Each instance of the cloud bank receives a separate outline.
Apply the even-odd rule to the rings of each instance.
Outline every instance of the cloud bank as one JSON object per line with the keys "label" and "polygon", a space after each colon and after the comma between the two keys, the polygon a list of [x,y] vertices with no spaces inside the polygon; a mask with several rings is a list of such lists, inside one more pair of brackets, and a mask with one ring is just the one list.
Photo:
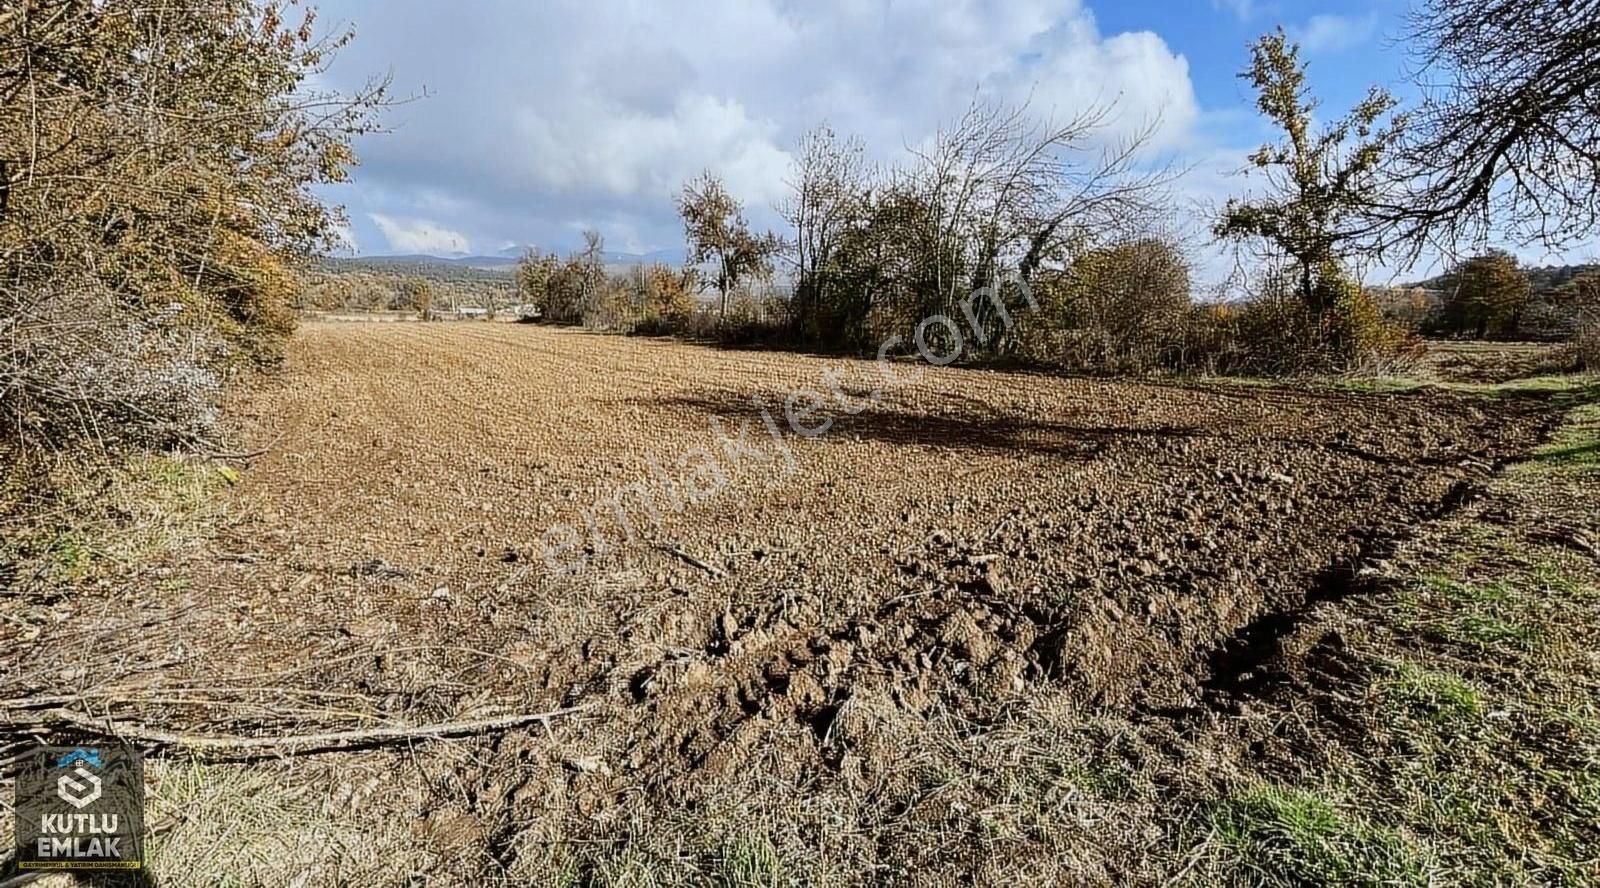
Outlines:
{"label": "cloud bank", "polygon": [[452,252],[509,241],[568,247],[586,225],[601,229],[611,249],[640,251],[680,245],[671,199],[683,181],[705,168],[716,170],[764,223],[784,187],[792,148],[805,130],[825,121],[840,133],[859,134],[882,159],[893,159],[956,116],[978,95],[989,101],[1028,102],[1040,117],[1064,118],[1101,102],[1117,102],[1111,137],[1159,122],[1158,144],[1171,149],[1189,140],[1200,114],[1186,61],[1153,32],[1102,34],[1090,10],[1072,0],[713,0],[694,4],[483,0],[467,8],[424,0],[394,0],[378,9],[360,0],[322,0],[323,24],[355,26],[357,37],[327,77],[349,87],[375,72],[393,71],[397,92],[428,94],[389,113],[390,133],[361,140],[357,185],[332,190],[331,196],[349,205],[363,252]]}

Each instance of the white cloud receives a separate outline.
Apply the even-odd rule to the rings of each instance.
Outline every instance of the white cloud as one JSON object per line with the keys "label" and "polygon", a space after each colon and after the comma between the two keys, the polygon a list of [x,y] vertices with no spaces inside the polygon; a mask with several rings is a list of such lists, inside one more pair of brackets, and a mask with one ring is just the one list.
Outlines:
{"label": "white cloud", "polygon": [[1253,0],[1212,0],[1212,8],[1231,12],[1241,21],[1247,22],[1254,17],[1256,10]]}
{"label": "white cloud", "polygon": [[1309,53],[1332,53],[1355,47],[1370,41],[1377,32],[1378,18],[1376,12],[1362,17],[1321,14],[1313,16],[1303,25],[1290,29],[1290,36]]}
{"label": "white cloud", "polygon": [[1152,32],[1101,35],[1092,14],[1076,0],[713,0],[692,4],[485,0],[465,11],[428,0],[394,0],[378,10],[363,0],[323,0],[324,21],[354,20],[359,34],[331,75],[347,84],[392,67],[400,93],[426,87],[430,97],[392,110],[393,132],[361,141],[360,187],[335,193],[365,213],[396,221],[438,220],[394,234],[373,218],[391,244],[446,235],[493,244],[508,239],[560,247],[586,224],[643,249],[677,245],[681,237],[670,199],[684,180],[707,168],[720,172],[760,224],[771,224],[769,205],[781,195],[792,148],[804,131],[826,120],[838,132],[863,136],[881,160],[894,159],[960,113],[975,94],[1000,102],[1030,101],[1040,116],[1066,117],[1098,101],[1118,101],[1111,138],[1160,119],[1160,145],[1173,148],[1187,140],[1199,113],[1186,62]]}
{"label": "white cloud", "polygon": [[369,213],[368,217],[378,227],[392,250],[403,253],[462,254],[469,252],[469,242],[465,235],[442,227],[428,220],[408,218],[397,218],[379,213]]}

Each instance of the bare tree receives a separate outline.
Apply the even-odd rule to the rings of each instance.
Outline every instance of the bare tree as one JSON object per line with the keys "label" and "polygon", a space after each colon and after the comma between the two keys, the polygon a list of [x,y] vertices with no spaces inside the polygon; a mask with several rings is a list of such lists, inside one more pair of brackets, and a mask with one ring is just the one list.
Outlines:
{"label": "bare tree", "polygon": [[1389,237],[1417,252],[1431,245],[1451,249],[1458,243],[1483,244],[1492,233],[1556,248],[1593,235],[1600,218],[1600,3],[1595,0],[1425,0],[1412,16],[1410,37],[1417,48],[1417,78],[1426,98],[1414,118],[1397,177],[1404,186],[1401,198],[1375,207],[1374,214],[1390,226]]}
{"label": "bare tree", "polygon": [[[1025,105],[1002,107],[975,101],[955,127],[939,131],[929,148],[913,151],[916,162],[895,185],[918,211],[911,225],[932,291],[924,312],[950,314],[968,291],[997,287],[1003,268],[1013,268],[1025,281],[1050,259],[1063,263],[1095,239],[1114,239],[1165,211],[1168,185],[1180,174],[1169,164],[1142,167],[1158,120],[1132,136],[1106,146],[1102,136],[1115,108],[1106,104],[1091,108],[1060,124],[1038,123]],[[980,304],[979,316],[997,311],[991,300]]]}
{"label": "bare tree", "polygon": [[849,297],[835,292],[843,283],[838,260],[851,232],[863,224],[868,213],[874,173],[866,161],[864,144],[857,137],[842,141],[825,124],[805,134],[796,156],[790,181],[791,196],[778,208],[795,233],[789,251],[796,284],[792,300],[791,316],[804,336],[817,340],[824,332],[814,327],[820,322],[824,302]]}

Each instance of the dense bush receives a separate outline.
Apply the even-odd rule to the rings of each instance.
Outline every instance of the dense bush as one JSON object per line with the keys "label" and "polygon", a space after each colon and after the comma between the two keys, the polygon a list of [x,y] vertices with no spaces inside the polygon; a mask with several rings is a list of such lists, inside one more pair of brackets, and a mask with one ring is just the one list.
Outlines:
{"label": "dense bush", "polygon": [[594,328],[626,333],[669,334],[683,330],[699,306],[689,291],[693,284],[693,273],[679,272],[662,263],[636,267],[608,279],[599,310],[586,319],[586,325]]}
{"label": "dense bush", "polygon": [[1375,372],[1398,369],[1417,357],[1417,343],[1402,327],[1386,319],[1373,297],[1335,267],[1323,266],[1313,283],[1318,299],[1329,308],[1316,314],[1301,294],[1302,283],[1298,272],[1285,269],[1266,276],[1249,299],[1191,314],[1180,367],[1190,371],[1274,376],[1308,373]]}
{"label": "dense bush", "polygon": [[297,262],[328,243],[339,219],[313,192],[317,185],[341,180],[351,159],[350,139],[381,99],[381,87],[354,98],[312,93],[307,87],[343,40],[314,37],[311,20],[289,24],[282,3],[247,0],[174,0],[154,5],[133,0],[13,4],[0,14],[0,141],[6,148],[8,196],[0,220],[0,322],[8,349],[0,370],[9,437],[47,434],[53,446],[76,434],[102,442],[199,437],[218,381],[236,366],[273,363],[292,324]]}
{"label": "dense bush", "polygon": [[1084,372],[1139,373],[1171,365],[1180,358],[1191,309],[1189,265],[1173,244],[1150,238],[1086,252],[1062,272],[1043,275],[1034,280],[1038,310],[1016,315],[1022,355],[1030,361]]}
{"label": "dense bush", "polygon": [[518,264],[516,275],[518,288],[524,303],[536,308],[540,320],[546,323],[565,325],[583,324],[605,328],[608,313],[614,306],[608,305],[611,283],[602,260],[603,244],[599,234],[585,231],[586,246],[582,250],[572,253],[564,260],[536,249],[529,251]]}
{"label": "dense bush", "polygon": [[215,337],[213,325],[176,302],[158,311],[134,310],[90,275],[74,275],[0,290],[0,439],[60,441],[84,435],[103,445],[165,446],[204,440],[216,421],[226,346]]}

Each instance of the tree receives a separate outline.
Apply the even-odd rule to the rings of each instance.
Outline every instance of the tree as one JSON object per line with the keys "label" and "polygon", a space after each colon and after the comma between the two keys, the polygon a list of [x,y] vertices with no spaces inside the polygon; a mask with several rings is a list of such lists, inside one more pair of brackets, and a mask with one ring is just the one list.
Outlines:
{"label": "tree", "polygon": [[1417,251],[1436,244],[1480,243],[1492,234],[1556,248],[1593,235],[1600,222],[1600,7],[1592,0],[1425,0],[1413,15],[1409,35],[1425,100],[1415,116],[1395,174],[1398,199],[1381,202],[1373,211],[1391,227],[1390,236]]}
{"label": "tree", "polygon": [[1219,238],[1237,242],[1262,241],[1273,251],[1289,258],[1297,272],[1297,293],[1316,317],[1333,307],[1334,284],[1318,287],[1318,278],[1326,271],[1334,274],[1348,256],[1362,245],[1371,230],[1364,210],[1379,200],[1382,186],[1379,167],[1402,133],[1404,118],[1392,118],[1387,126],[1381,125],[1398,104],[1387,92],[1374,87],[1345,117],[1320,131],[1313,131],[1313,117],[1319,105],[1309,94],[1298,44],[1291,44],[1281,29],[1258,40],[1252,47],[1252,66],[1240,75],[1256,89],[1258,110],[1285,133],[1283,142],[1265,145],[1249,156],[1250,169],[1264,175],[1270,194],[1253,200],[1230,198],[1213,229]]}
{"label": "tree", "polygon": [[[956,125],[939,130],[928,149],[913,151],[915,162],[892,186],[902,211],[895,223],[911,240],[909,246],[920,265],[918,289],[926,299],[918,315],[955,314],[958,303],[975,291],[998,288],[1008,266],[1024,281],[1050,259],[1066,261],[1095,241],[1126,236],[1164,210],[1165,187],[1175,175],[1167,166],[1141,173],[1137,166],[1157,124],[1106,149],[1094,147],[1115,109],[1107,104],[1090,108],[1060,123],[1037,120],[1026,105],[1006,106],[974,101]],[[990,330],[998,310],[991,300],[977,302],[979,323]],[[1002,351],[1009,338],[1002,336],[991,347]]]}
{"label": "tree", "polygon": [[[1102,135],[1113,108],[1096,106],[1060,123],[1034,119],[1027,105],[1007,106],[974,101],[960,119],[944,128],[903,167],[886,175],[866,167],[859,141],[840,141],[826,127],[809,134],[802,144],[790,183],[792,195],[782,208],[794,229],[795,295],[790,308],[796,332],[812,342],[852,348],[874,348],[890,333],[906,335],[928,317],[970,318],[972,339],[961,347],[1000,353],[1015,345],[1007,302],[1019,303],[1015,279],[1026,281],[1042,268],[1061,267],[1096,242],[1127,240],[1164,210],[1172,168],[1148,163],[1143,154],[1156,125],[1108,147]],[[955,345],[943,324],[924,330],[940,351]]]}
{"label": "tree", "polygon": [[1503,251],[1492,251],[1459,264],[1446,275],[1443,315],[1447,329],[1456,334],[1469,334],[1479,338],[1508,335],[1516,331],[1522,313],[1529,301],[1531,287],[1515,257]]}
{"label": "tree", "polygon": [[780,209],[794,232],[791,252],[795,281],[791,315],[797,334],[811,342],[853,338],[852,321],[859,322],[847,304],[859,297],[859,293],[845,284],[840,254],[852,230],[862,225],[871,200],[871,172],[866,163],[863,142],[853,138],[841,143],[830,128],[822,126],[804,135],[788,183],[792,193]]}
{"label": "tree", "polygon": [[720,179],[708,171],[685,185],[678,201],[678,211],[683,221],[690,254],[689,261],[695,264],[712,263],[714,284],[720,296],[720,313],[726,318],[730,292],[749,279],[768,279],[773,272],[772,261],[782,247],[782,240],[773,233],[757,234],[751,232],[744,217],[742,205],[728,193]]}
{"label": "tree", "polygon": [[554,253],[545,253],[537,248],[529,248],[516,265],[515,276],[516,284],[523,302],[535,306],[542,316],[548,313],[551,283],[558,271],[560,260]]}
{"label": "tree", "polygon": [[401,286],[402,300],[406,308],[417,313],[420,319],[424,321],[430,321],[434,319],[434,294],[432,284],[427,280],[420,277],[412,277],[404,280]]}
{"label": "tree", "polygon": [[[7,434],[38,427],[57,437],[88,426],[103,440],[109,430],[149,428],[149,441],[196,438],[203,430],[144,420],[159,413],[155,401],[203,404],[214,386],[182,381],[225,377],[224,363],[240,358],[271,363],[294,322],[295,266],[334,241],[341,214],[321,201],[318,188],[345,179],[354,135],[372,130],[374,112],[385,103],[382,81],[349,96],[319,89],[319,75],[350,35],[317,36],[312,12],[289,22],[289,4],[270,0],[23,0],[0,4],[0,154],[5,155],[0,254],[0,405]],[[81,397],[64,380],[91,378],[151,403]],[[166,341],[188,341],[184,349],[165,349]]]}
{"label": "tree", "polygon": [[660,320],[670,325],[681,323],[696,311],[697,305],[691,292],[694,282],[691,270],[676,270],[665,264],[655,263],[642,269],[641,280],[645,296],[644,309],[647,316]]}

